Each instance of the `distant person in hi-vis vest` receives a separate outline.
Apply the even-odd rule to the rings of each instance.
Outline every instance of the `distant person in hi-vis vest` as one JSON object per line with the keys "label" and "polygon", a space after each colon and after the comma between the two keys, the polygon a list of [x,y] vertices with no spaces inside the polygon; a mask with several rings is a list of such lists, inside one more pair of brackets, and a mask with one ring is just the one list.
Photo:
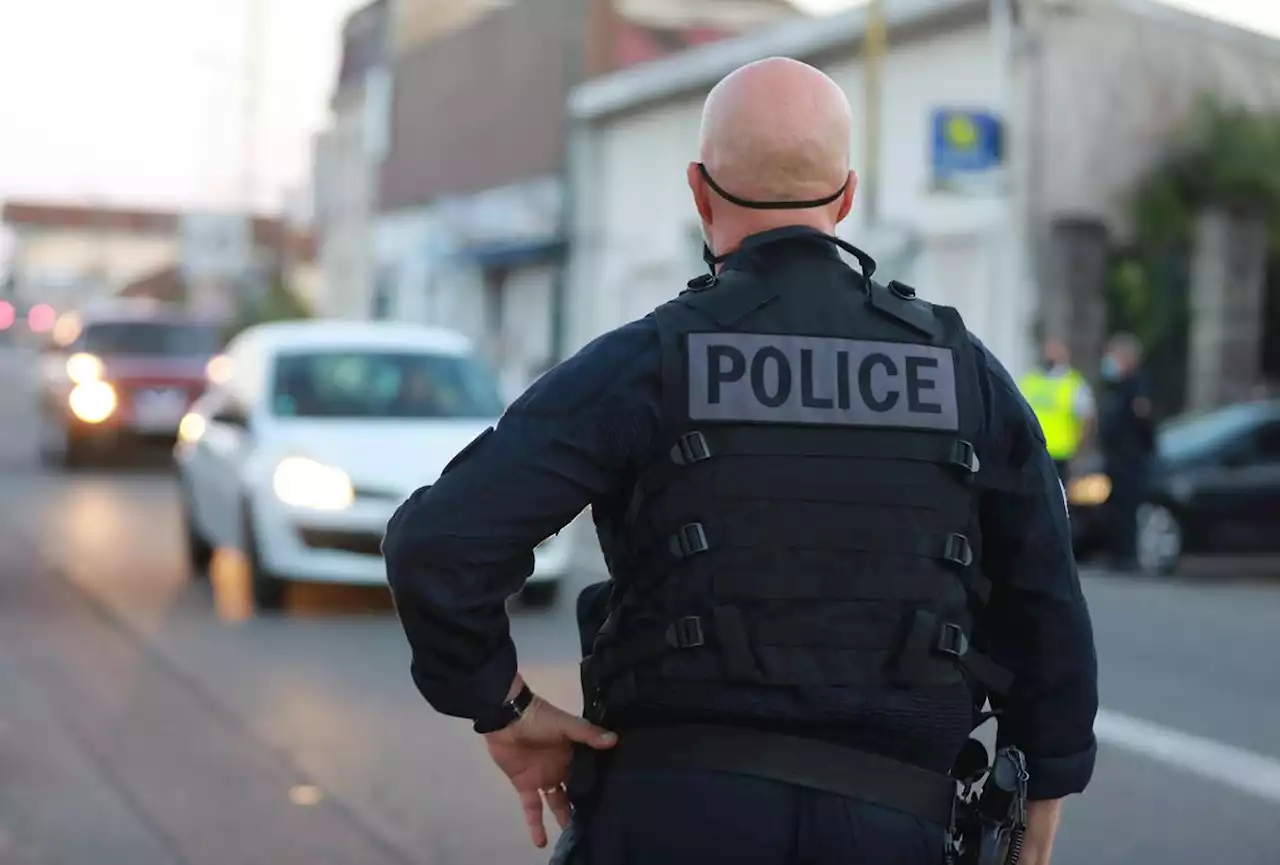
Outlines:
{"label": "distant person in hi-vis vest", "polygon": [[1094,431],[1096,414],[1094,397],[1085,377],[1070,365],[1069,350],[1059,338],[1048,338],[1042,343],[1040,360],[1036,368],[1022,377],[1018,385],[1036,415],[1045,438],[1048,451],[1064,483],[1067,479],[1070,462],[1087,445]]}

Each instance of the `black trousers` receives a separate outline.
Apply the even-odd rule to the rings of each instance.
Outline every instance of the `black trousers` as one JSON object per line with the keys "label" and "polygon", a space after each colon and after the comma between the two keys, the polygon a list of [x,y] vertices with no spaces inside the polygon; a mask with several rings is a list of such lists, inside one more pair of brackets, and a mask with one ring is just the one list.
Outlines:
{"label": "black trousers", "polygon": [[944,860],[944,829],[912,816],[827,793],[744,776],[700,771],[626,770],[604,773],[585,808],[581,806],[584,865],[832,865],[940,865]]}
{"label": "black trousers", "polygon": [[1111,475],[1112,485],[1111,495],[1106,505],[1108,529],[1108,550],[1114,566],[1127,569],[1136,567],[1137,513],[1143,501],[1144,486],[1142,477],[1135,474],[1117,472]]}

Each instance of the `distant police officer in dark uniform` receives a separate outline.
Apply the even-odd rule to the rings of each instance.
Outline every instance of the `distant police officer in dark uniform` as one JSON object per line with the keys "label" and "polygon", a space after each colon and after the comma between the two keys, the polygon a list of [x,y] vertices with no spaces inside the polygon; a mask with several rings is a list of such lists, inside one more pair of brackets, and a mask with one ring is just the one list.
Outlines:
{"label": "distant police officer in dark uniform", "polygon": [[[714,272],[645,318],[608,333],[544,376],[447,468],[436,485],[415,493],[391,519],[384,544],[388,575],[412,647],[414,681],[438,711],[471,719],[520,795],[535,845],[544,846],[543,798],[566,831],[556,853],[591,863],[941,863],[954,793],[951,772],[987,697],[1000,712],[999,743],[1022,750],[1030,804],[1022,863],[1048,863],[1061,798],[1086,788],[1095,760],[1096,665],[1090,621],[1073,562],[1063,493],[1037,424],[1007,373],[968,332],[955,310],[922,302],[908,286],[870,282],[874,261],[831,235],[852,206],[856,177],[847,170],[851,116],[840,88],[811,66],[776,58],[740,68],[714,88],[704,109],[701,158],[688,172]],[[590,504],[611,578],[580,596],[586,721],[531,695],[519,673],[503,604],[533,569],[533,549]],[[861,274],[842,261],[838,245],[858,259]]]}
{"label": "distant police officer in dark uniform", "polygon": [[1099,417],[1099,441],[1104,460],[1104,469],[1111,481],[1111,494],[1106,506],[1111,565],[1115,570],[1130,571],[1139,569],[1137,545],[1137,515],[1144,496],[1155,450],[1155,424],[1148,383],[1141,367],[1142,346],[1133,334],[1119,333],[1111,337],[1101,364],[1101,371],[1104,382]]}

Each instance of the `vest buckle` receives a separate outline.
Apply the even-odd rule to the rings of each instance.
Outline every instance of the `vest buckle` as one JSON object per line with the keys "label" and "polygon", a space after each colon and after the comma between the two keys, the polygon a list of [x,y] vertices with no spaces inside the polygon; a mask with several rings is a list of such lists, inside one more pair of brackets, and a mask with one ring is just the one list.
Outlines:
{"label": "vest buckle", "polygon": [[966,535],[956,533],[948,535],[944,542],[942,557],[944,560],[963,568],[969,567],[973,561],[973,549]]}
{"label": "vest buckle", "polygon": [[672,622],[666,630],[664,637],[667,643],[675,648],[681,649],[701,647],[706,644],[701,618],[697,616],[686,616]]}
{"label": "vest buckle", "polygon": [[684,558],[709,550],[709,545],[705,531],[701,523],[691,523],[683,526],[670,537],[670,552],[677,558]]}
{"label": "vest buckle", "polygon": [[979,463],[974,446],[970,442],[963,440],[956,440],[952,445],[948,463],[963,469],[970,474],[976,474],[979,468]]}
{"label": "vest buckle", "polygon": [[940,628],[937,640],[935,644],[935,651],[942,655],[946,656],[958,661],[969,651],[969,642],[962,628],[954,623],[943,623]]}
{"label": "vest buckle", "polygon": [[692,431],[679,437],[670,452],[670,459],[678,465],[687,465],[707,459],[712,455],[705,437],[700,431]]}

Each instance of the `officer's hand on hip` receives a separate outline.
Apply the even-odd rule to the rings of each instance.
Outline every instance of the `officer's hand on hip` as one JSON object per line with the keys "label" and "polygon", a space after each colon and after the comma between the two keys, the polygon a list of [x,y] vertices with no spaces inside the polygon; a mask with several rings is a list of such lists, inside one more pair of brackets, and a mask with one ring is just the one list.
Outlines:
{"label": "officer's hand on hip", "polygon": [[[569,825],[572,813],[565,787],[568,778],[574,742],[598,749],[608,749],[616,743],[616,736],[534,695],[533,700],[520,718],[502,730],[485,734],[486,744],[493,761],[511,781],[519,796],[533,843],[540,848],[545,847],[548,839],[543,821],[543,796],[562,830]],[[518,675],[511,691],[517,693],[523,686],[523,680]]]}

